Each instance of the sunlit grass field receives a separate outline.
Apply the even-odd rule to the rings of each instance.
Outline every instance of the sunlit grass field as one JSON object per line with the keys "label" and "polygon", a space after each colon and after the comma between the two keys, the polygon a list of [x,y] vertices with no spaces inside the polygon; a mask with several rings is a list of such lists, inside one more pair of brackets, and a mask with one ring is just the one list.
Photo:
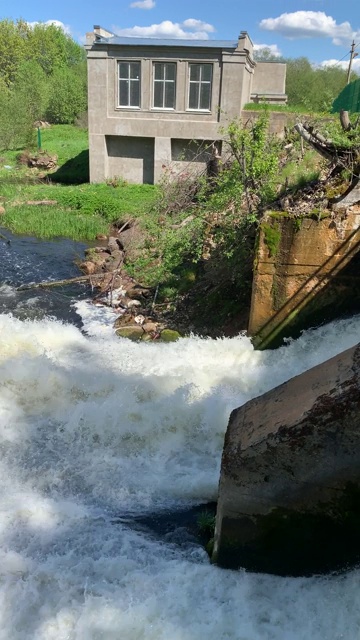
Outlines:
{"label": "sunlit grass field", "polygon": [[[86,130],[71,125],[55,125],[50,128],[41,130],[41,146],[44,153],[57,156],[57,170],[46,174],[19,164],[17,159],[23,150],[7,151],[0,151],[0,205],[5,208],[5,213],[0,218],[0,225],[16,233],[33,235],[40,238],[67,237],[77,240],[92,240],[99,234],[106,233],[112,223],[124,217],[135,217],[145,215],[157,196],[157,187],[150,185],[130,185],[119,178],[108,183],[92,185],[88,181],[88,138]],[[57,201],[52,205],[30,205],[29,202],[43,200]]]}

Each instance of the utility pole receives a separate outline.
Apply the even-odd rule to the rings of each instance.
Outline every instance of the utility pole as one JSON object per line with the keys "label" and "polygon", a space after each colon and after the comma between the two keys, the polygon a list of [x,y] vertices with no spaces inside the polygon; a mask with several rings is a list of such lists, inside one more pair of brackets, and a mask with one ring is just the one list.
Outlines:
{"label": "utility pole", "polygon": [[347,84],[351,83],[350,82],[350,78],[352,65],[353,59],[359,54],[355,52],[355,41],[353,40],[351,47],[350,54],[350,58],[347,75]]}

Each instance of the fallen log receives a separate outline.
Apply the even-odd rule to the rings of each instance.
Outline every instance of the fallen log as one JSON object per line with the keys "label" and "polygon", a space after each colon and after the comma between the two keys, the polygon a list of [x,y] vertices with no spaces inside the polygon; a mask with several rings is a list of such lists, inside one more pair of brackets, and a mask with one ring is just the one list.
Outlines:
{"label": "fallen log", "polygon": [[72,278],[55,281],[46,281],[38,283],[33,283],[21,285],[16,289],[17,291],[28,290],[39,288],[47,288],[66,285],[71,284],[84,282],[89,281],[94,278],[103,278],[103,274],[89,274]]}
{"label": "fallen log", "polygon": [[12,243],[11,242],[10,239],[7,238],[7,237],[0,233],[0,239],[2,240],[8,244]]}

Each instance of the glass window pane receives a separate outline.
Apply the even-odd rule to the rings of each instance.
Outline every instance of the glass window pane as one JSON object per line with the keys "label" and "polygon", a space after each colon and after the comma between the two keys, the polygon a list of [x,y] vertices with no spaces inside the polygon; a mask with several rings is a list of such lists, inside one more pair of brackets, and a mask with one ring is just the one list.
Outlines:
{"label": "glass window pane", "polygon": [[200,79],[200,66],[202,65],[196,64],[191,64],[190,67],[190,80],[193,81],[199,81]]}
{"label": "glass window pane", "polygon": [[140,77],[140,63],[136,63],[138,62],[134,63],[131,63],[130,66],[130,77],[133,79],[139,79]]}
{"label": "glass window pane", "polygon": [[162,108],[163,106],[163,83],[159,82],[154,82],[154,107],[157,107]]}
{"label": "glass window pane", "polygon": [[174,63],[168,63],[165,65],[166,69],[166,79],[169,80],[174,80],[175,82],[176,66]]}
{"label": "glass window pane", "polygon": [[165,85],[165,105],[164,103],[165,108],[174,108],[175,106],[175,82],[166,82]]}
{"label": "glass window pane", "polygon": [[162,79],[164,76],[164,64],[160,63],[155,63],[154,66],[154,75],[155,79]]}
{"label": "glass window pane", "polygon": [[211,81],[212,73],[212,65],[208,64],[204,64],[203,66],[202,64],[202,81]]}
{"label": "glass window pane", "polygon": [[201,85],[200,102],[200,109],[209,110],[210,110],[211,87],[210,83],[204,83]]}
{"label": "glass window pane", "polygon": [[133,80],[130,85],[130,106],[137,107],[141,106],[140,105],[140,82],[136,80]]}
{"label": "glass window pane", "polygon": [[127,80],[120,80],[119,85],[119,104],[122,106],[128,106],[128,101],[129,81]]}
{"label": "glass window pane", "polygon": [[120,63],[119,66],[119,78],[124,79],[124,78],[128,78],[128,63]]}
{"label": "glass window pane", "polygon": [[199,91],[199,84],[195,83],[191,83],[190,85],[189,94],[189,108],[192,109],[198,109]]}

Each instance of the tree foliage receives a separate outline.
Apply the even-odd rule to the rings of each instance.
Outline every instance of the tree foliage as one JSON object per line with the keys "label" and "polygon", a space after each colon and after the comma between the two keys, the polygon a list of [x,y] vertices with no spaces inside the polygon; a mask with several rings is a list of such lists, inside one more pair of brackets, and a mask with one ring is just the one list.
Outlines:
{"label": "tree foliage", "polygon": [[[288,96],[288,104],[291,106],[299,106],[303,107],[311,112],[322,112],[331,111],[333,102],[342,90],[346,84],[347,76],[347,72],[343,69],[337,66],[314,67],[306,57],[294,59],[287,59],[286,92]],[[358,77],[354,72],[350,79],[355,79]]]}
{"label": "tree foliage", "polygon": [[87,98],[86,75],[86,57],[83,47],[77,43],[59,27],[53,24],[38,23],[32,26],[23,20],[14,21],[6,19],[0,21],[0,147],[11,148],[26,144],[31,137],[31,130],[34,120],[46,119],[53,123],[71,124],[86,107]]}
{"label": "tree foliage", "polygon": [[236,120],[230,123],[224,132],[225,142],[230,152],[229,159],[219,174],[213,193],[207,197],[208,204],[215,210],[241,210],[245,201],[248,214],[260,209],[275,196],[279,162],[280,140],[269,133],[269,116],[266,111],[260,113],[258,118],[245,124]]}

